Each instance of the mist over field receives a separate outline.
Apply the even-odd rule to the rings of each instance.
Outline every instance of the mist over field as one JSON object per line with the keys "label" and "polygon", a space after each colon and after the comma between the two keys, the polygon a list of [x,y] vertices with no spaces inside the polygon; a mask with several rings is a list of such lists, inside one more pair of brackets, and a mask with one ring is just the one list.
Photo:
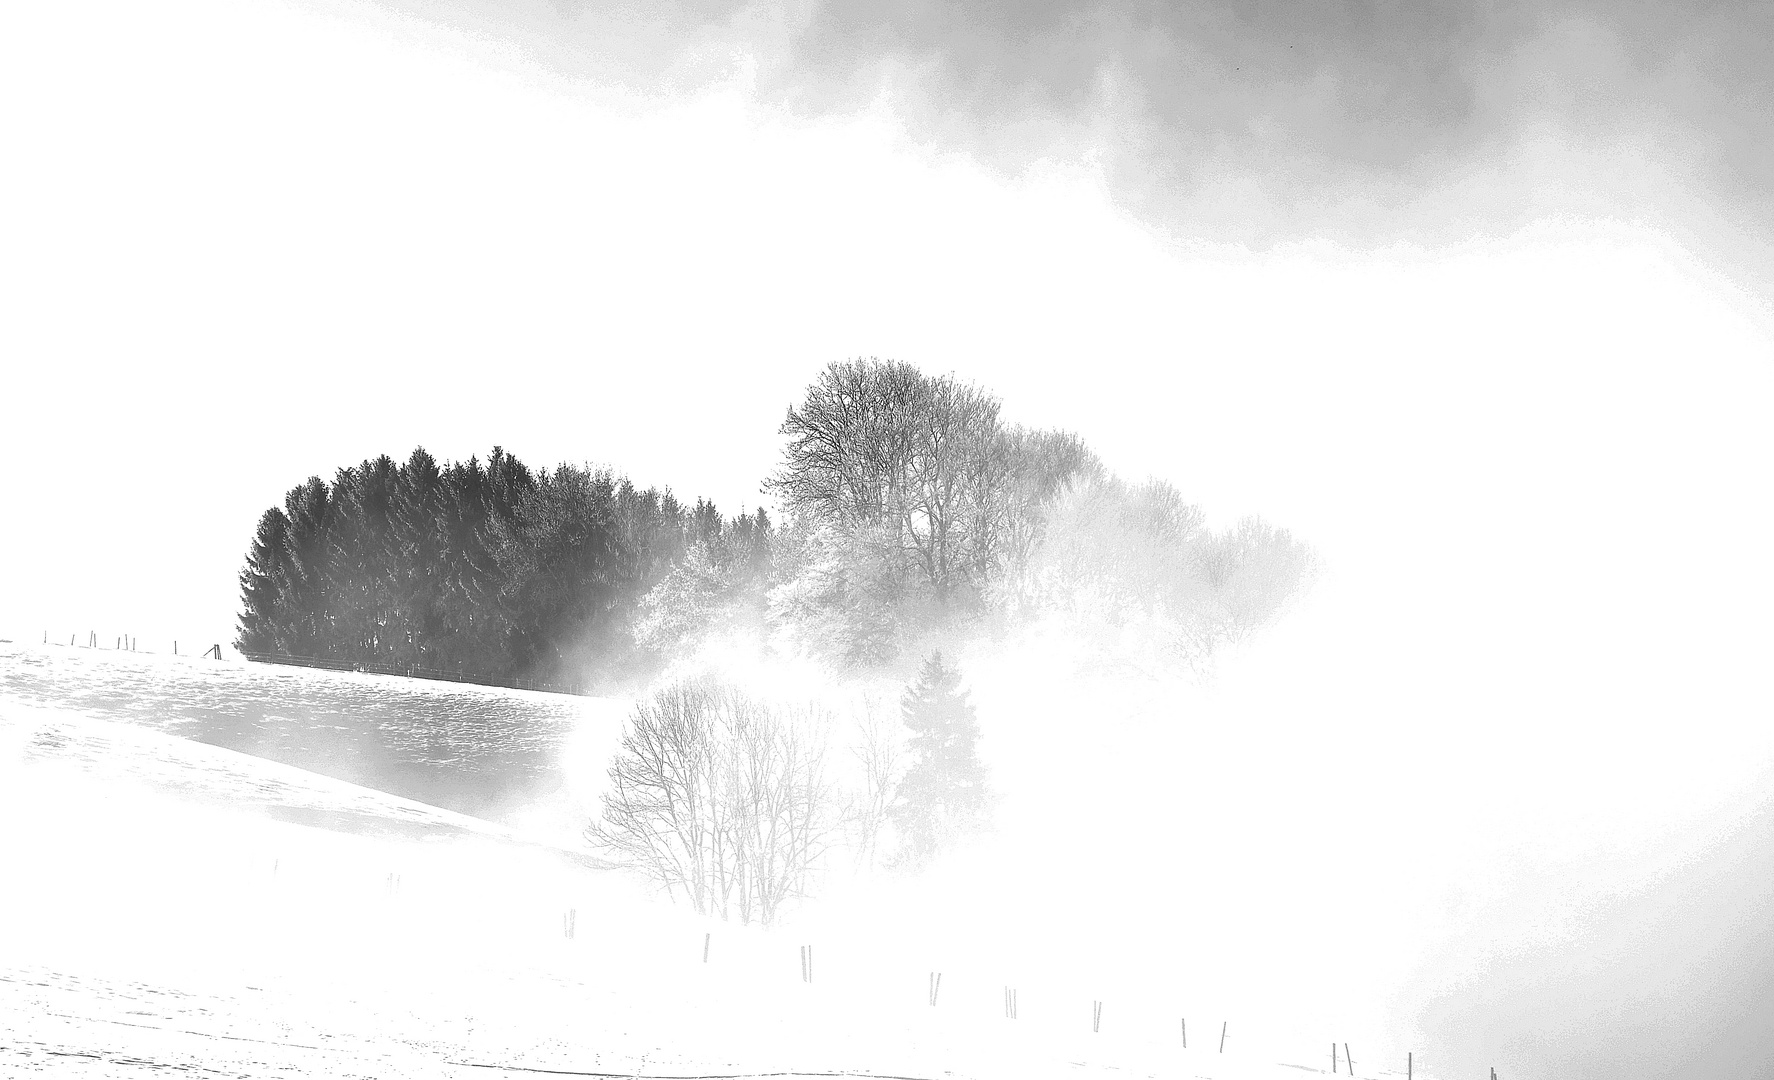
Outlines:
{"label": "mist over field", "polygon": [[[146,990],[213,966],[181,1024],[226,1014],[246,1036],[314,1046],[330,1030],[389,1075],[432,1075],[470,1048],[509,1063],[642,1074],[828,1067],[1024,1077],[1058,1062],[1226,1076],[1328,1066],[1325,1042],[1346,1043],[1360,1074],[1533,1078],[1760,1075],[1774,1061],[1769,796],[1774,775],[1770,535],[1774,9],[1753,3],[1134,4],[671,3],[621,9],[523,0],[183,0],[17,7],[0,16],[7,169],[0,448],[13,463],[0,558],[0,717],[9,865],[34,868],[7,931],[35,967],[0,984],[21,1013],[86,1017],[33,1035],[32,1065],[122,1037]],[[589,843],[626,736],[664,691],[713,678],[700,743],[766,774],[802,733],[747,717],[816,719],[845,816],[830,853],[763,930],[672,899]],[[902,704],[915,687],[978,745],[951,780],[981,827],[951,838],[914,813],[882,831],[865,750],[919,737]],[[841,415],[872,418],[849,478],[893,476],[875,501],[819,479],[813,387],[874,356],[916,372]],[[168,1050],[217,1066],[209,1043],[105,1044],[115,1069]],[[278,980],[280,1035],[239,988]],[[974,709],[969,720],[925,668],[939,651]],[[746,942],[718,972],[700,964],[703,933]],[[205,919],[258,948],[232,972]],[[946,964],[950,1010],[925,1004],[925,977]],[[821,976],[805,985],[788,954],[813,941]],[[239,652],[323,662],[343,670],[246,663]],[[1021,1027],[998,1015],[998,993],[1022,989]],[[261,907],[296,945],[255,935]]]}

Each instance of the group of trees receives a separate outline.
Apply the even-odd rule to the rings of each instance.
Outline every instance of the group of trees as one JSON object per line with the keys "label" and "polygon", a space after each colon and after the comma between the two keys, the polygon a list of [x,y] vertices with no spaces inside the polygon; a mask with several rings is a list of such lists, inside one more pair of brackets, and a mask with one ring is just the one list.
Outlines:
{"label": "group of trees", "polygon": [[780,431],[787,439],[782,466],[767,483],[789,522],[779,539],[770,611],[778,623],[800,631],[803,643],[843,663],[864,666],[893,659],[931,630],[982,618],[1017,619],[1046,610],[1143,609],[1169,623],[1177,645],[1200,653],[1263,625],[1296,593],[1310,569],[1310,553],[1287,534],[1252,517],[1219,534],[1205,528],[1202,514],[1167,483],[1129,484],[1114,477],[1078,437],[1062,431],[1031,429],[1001,421],[999,399],[951,376],[931,376],[900,362],[859,360],[829,365],[789,413]]}
{"label": "group of trees", "polygon": [[862,866],[874,861],[882,827],[891,824],[895,838],[890,864],[916,868],[966,833],[980,829],[990,816],[985,771],[976,752],[980,727],[957,670],[933,653],[901,700],[901,716],[908,735],[903,756],[893,735],[871,728],[857,749],[861,790],[843,791],[828,767],[827,740],[836,718],[817,707],[794,709],[709,678],[680,679],[662,687],[638,704],[626,725],[598,820],[587,828],[586,838],[605,855],[707,916],[770,924],[788,900],[805,896],[833,850],[848,836],[851,856]]}
{"label": "group of trees", "polygon": [[1262,626],[1296,593],[1310,570],[1310,553],[1285,532],[1253,518],[1216,533],[1170,484],[1120,481],[1075,435],[1005,423],[996,397],[976,386],[893,361],[855,360],[828,365],[786,415],[781,466],[765,483],[785,518],[774,525],[762,510],[728,519],[703,499],[691,505],[613,474],[565,465],[536,472],[496,447],[490,460],[440,465],[420,448],[399,465],[386,456],[340,470],[331,484],[313,476],[262,516],[242,576],[241,650],[447,671],[497,680],[523,676],[585,682],[587,674],[644,673],[717,632],[783,635],[844,668],[881,666],[925,647],[928,636],[984,620],[1003,623],[1054,611],[1121,622],[1137,611],[1163,624],[1177,648],[1199,655]]}
{"label": "group of trees", "polygon": [[[304,482],[262,515],[243,570],[239,649],[498,681],[523,677],[584,686],[636,681],[721,632],[781,640],[845,668],[891,669],[942,638],[1054,614],[1079,623],[1159,625],[1167,642],[1193,657],[1249,634],[1279,613],[1312,571],[1310,552],[1286,533],[1252,517],[1216,533],[1172,485],[1117,479],[1076,435],[1004,422],[998,398],[976,386],[894,361],[857,360],[828,365],[785,416],[781,466],[765,483],[784,519],[776,524],[761,510],[727,519],[706,499],[690,504],[612,473],[567,465],[535,471],[496,446],[488,461],[440,464],[421,448],[398,464],[386,455]],[[988,819],[990,799],[976,749],[980,729],[956,670],[932,654],[904,694],[897,727],[866,726],[857,784],[836,780],[826,749],[834,718],[816,708],[788,709],[716,681],[674,681],[643,700],[628,724],[592,842],[707,914],[767,923],[811,882],[836,847],[864,862],[915,867]]]}
{"label": "group of trees", "polygon": [[768,575],[770,523],[764,511],[727,520],[706,500],[686,507],[669,492],[637,488],[623,476],[569,466],[534,471],[496,446],[489,460],[440,465],[421,447],[398,465],[387,455],[339,470],[331,484],[313,476],[262,515],[240,579],[243,601],[237,645],[241,651],[423,669],[494,680],[526,677],[584,682],[586,675],[630,668],[638,658],[631,627],[644,597],[692,552],[721,551],[737,577]]}

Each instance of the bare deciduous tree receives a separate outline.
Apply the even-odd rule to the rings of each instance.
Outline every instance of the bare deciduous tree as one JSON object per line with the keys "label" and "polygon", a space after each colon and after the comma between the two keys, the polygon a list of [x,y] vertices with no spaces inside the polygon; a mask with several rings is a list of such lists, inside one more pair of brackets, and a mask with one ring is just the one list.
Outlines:
{"label": "bare deciduous tree", "polygon": [[881,831],[886,824],[894,793],[903,771],[905,755],[899,725],[880,711],[873,700],[864,703],[856,730],[857,739],[851,750],[859,770],[860,784],[848,800],[847,819],[854,865],[860,870],[874,870],[878,852]]}
{"label": "bare deciduous tree", "polygon": [[662,689],[637,707],[626,728],[600,818],[587,829],[587,838],[618,862],[688,900],[698,913],[770,924],[786,900],[805,894],[812,874],[822,863],[835,828],[833,794],[825,775],[825,746],[812,709],[799,712],[763,702],[710,680],[681,680]]}
{"label": "bare deciduous tree", "polygon": [[1010,465],[998,418],[999,400],[982,389],[947,376],[932,377],[901,361],[862,360],[831,364],[809,389],[801,405],[790,410],[780,432],[789,438],[784,465],[769,484],[791,510],[838,534],[876,561],[889,561],[939,604],[947,604],[969,588],[981,588],[994,569]]}

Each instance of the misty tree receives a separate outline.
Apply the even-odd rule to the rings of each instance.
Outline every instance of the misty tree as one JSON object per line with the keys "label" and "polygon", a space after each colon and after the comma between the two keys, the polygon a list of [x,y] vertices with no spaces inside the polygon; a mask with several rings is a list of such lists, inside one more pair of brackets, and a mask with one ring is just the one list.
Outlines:
{"label": "misty tree", "polygon": [[861,870],[873,870],[878,859],[882,833],[888,823],[897,787],[904,770],[904,749],[900,726],[881,713],[871,699],[862,703],[855,728],[855,738],[851,750],[858,781],[845,795],[844,821],[854,868]]}
{"label": "misty tree", "polygon": [[796,527],[789,537],[800,546],[774,604],[778,616],[809,631],[804,638],[849,663],[868,663],[888,659],[917,631],[981,613],[1007,566],[1025,558],[1039,533],[1040,506],[1076,474],[1094,467],[1094,459],[1075,437],[1053,432],[1032,432],[1000,423],[998,398],[951,376],[930,376],[903,362],[870,359],[835,363],[825,369],[788,414],[779,432],[787,437],[783,463],[766,486],[782,500]]}
{"label": "misty tree", "polygon": [[1273,620],[1309,583],[1315,565],[1311,551],[1288,533],[1249,516],[1222,533],[1208,529],[1204,513],[1165,481],[1130,484],[1107,475],[1088,479],[1063,492],[1049,507],[1044,528],[1018,584],[1037,606],[1064,612],[1084,625],[1097,625],[1119,634],[1136,618],[1157,630],[1171,653],[1191,662],[1206,656],[1220,645],[1240,640]]}
{"label": "misty tree", "polygon": [[773,536],[769,515],[761,508],[728,520],[707,500],[699,500],[687,519],[685,551],[657,584],[642,597],[634,624],[634,640],[641,648],[666,656],[688,653],[710,633],[738,629],[762,630],[766,609],[766,596],[773,569]]}
{"label": "misty tree", "polygon": [[1108,471],[1081,438],[1069,432],[1025,428],[1017,424],[1003,433],[1010,469],[1004,519],[1000,534],[1000,575],[996,600],[1008,615],[1028,615],[1037,599],[1032,579],[1036,555],[1047,538],[1055,503],[1080,485],[1102,483]]}
{"label": "misty tree", "polygon": [[1238,520],[1234,527],[1200,545],[1197,561],[1198,572],[1210,590],[1204,610],[1204,621],[1213,635],[1224,641],[1239,641],[1273,620],[1300,594],[1317,569],[1311,550],[1283,529],[1275,528],[1254,515]]}
{"label": "misty tree", "polygon": [[902,720],[911,733],[908,746],[910,761],[888,813],[902,842],[895,863],[904,866],[916,865],[930,858],[953,839],[982,826],[988,818],[989,800],[984,767],[976,753],[980,732],[976,713],[961,683],[960,671],[933,652],[903,696],[901,706]]}
{"label": "misty tree", "polygon": [[830,845],[837,827],[834,794],[825,774],[825,748],[815,715],[794,713],[710,680],[681,680],[664,687],[637,706],[625,728],[599,820],[587,827],[586,838],[615,862],[646,877],[668,893],[686,900],[697,913],[769,925],[789,899],[804,896]]}

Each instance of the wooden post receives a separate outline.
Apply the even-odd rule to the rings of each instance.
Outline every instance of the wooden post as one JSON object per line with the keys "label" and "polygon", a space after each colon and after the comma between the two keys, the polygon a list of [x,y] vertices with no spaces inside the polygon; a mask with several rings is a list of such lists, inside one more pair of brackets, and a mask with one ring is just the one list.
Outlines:
{"label": "wooden post", "polygon": [[703,955],[703,961],[705,964],[708,962],[712,932],[705,932],[705,939]]}
{"label": "wooden post", "polygon": [[1093,1020],[1092,1029],[1094,1034],[1100,1031],[1100,1023],[1102,1012],[1102,1001],[1093,1001]]}
{"label": "wooden post", "polygon": [[1226,1040],[1228,1022],[1223,1021],[1222,1028],[1222,1034],[1219,1046],[1219,1052],[1223,1054],[1225,1038]]}
{"label": "wooden post", "polygon": [[1180,1018],[1182,1046],[1185,1050],[1187,1047],[1186,1022],[1186,1018]]}
{"label": "wooden post", "polygon": [[1414,1052],[1407,1052],[1407,1080],[1412,1080],[1414,1068]]}
{"label": "wooden post", "polygon": [[942,973],[934,971],[930,973],[928,992],[928,1004],[933,1007],[937,1005],[940,989],[940,985]]}
{"label": "wooden post", "polygon": [[1344,1059],[1349,1071],[1350,1075],[1353,1076],[1354,1071],[1352,1055],[1350,1054],[1347,1042],[1343,1042]]}
{"label": "wooden post", "polygon": [[1338,1057],[1337,1044],[1333,1041],[1331,1045],[1332,1054],[1333,1074],[1338,1074]]}

